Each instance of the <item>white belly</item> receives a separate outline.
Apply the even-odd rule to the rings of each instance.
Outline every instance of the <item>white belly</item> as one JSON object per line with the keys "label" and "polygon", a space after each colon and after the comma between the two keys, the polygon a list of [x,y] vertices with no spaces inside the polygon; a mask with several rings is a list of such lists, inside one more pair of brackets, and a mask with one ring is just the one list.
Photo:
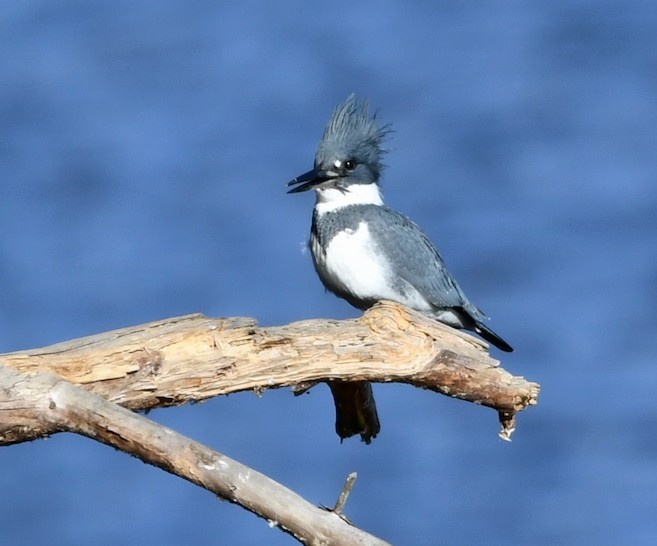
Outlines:
{"label": "white belly", "polygon": [[339,295],[345,292],[363,300],[377,300],[386,299],[399,302],[419,310],[429,309],[428,303],[415,289],[403,281],[395,279],[388,261],[371,237],[367,224],[361,222],[356,230],[346,230],[333,237],[323,253],[315,239],[310,242],[320,276],[327,287]]}

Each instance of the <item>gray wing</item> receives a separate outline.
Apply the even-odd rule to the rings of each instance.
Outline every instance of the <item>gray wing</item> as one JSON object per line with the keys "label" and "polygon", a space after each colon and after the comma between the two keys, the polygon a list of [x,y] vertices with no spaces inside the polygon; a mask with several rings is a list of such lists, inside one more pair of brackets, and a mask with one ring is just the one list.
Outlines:
{"label": "gray wing", "polygon": [[387,207],[372,206],[367,208],[366,215],[378,216],[375,220],[386,224],[388,228],[382,233],[373,234],[380,244],[385,246],[387,255],[391,256],[390,265],[395,276],[412,286],[437,309],[461,307],[473,318],[478,321],[486,318],[484,314],[473,305],[469,301],[446,267],[440,255],[425,233],[418,226],[405,216]]}

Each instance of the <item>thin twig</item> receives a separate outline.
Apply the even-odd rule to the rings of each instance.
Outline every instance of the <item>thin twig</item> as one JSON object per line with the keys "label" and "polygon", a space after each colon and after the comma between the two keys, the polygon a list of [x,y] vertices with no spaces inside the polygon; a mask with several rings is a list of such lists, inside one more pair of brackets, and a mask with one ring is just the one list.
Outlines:
{"label": "thin twig", "polygon": [[333,508],[332,512],[340,516],[340,517],[344,517],[342,514],[345,505],[351,492],[351,491],[355,484],[357,477],[357,473],[352,471],[348,476],[334,508]]}

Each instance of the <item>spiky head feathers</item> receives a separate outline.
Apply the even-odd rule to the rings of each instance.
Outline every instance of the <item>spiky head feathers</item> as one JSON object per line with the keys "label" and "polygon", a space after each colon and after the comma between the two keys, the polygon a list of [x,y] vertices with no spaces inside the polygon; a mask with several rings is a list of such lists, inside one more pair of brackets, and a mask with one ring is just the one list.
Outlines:
{"label": "spiky head feathers", "polygon": [[392,131],[388,125],[380,126],[375,114],[370,118],[368,100],[363,101],[363,105],[359,105],[355,94],[351,94],[342,105],[337,106],[329,122],[326,127],[315,158],[315,168],[331,168],[338,162],[342,164],[351,161],[363,168],[362,175],[367,170],[373,181],[377,181],[383,168],[382,157],[388,151],[382,148],[382,144],[386,137]]}

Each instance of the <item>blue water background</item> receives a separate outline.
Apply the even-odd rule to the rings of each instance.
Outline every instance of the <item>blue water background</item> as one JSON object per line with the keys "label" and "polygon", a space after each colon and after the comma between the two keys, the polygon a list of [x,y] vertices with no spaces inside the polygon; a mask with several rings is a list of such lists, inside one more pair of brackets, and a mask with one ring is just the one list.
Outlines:
{"label": "blue water background", "polygon": [[[397,545],[470,544],[653,544],[657,542],[657,12],[653,0],[533,2],[181,2],[6,1],[0,11],[0,352],[32,348],[97,332],[192,312],[216,316],[251,316],[268,326],[316,317],[351,318],[359,313],[323,290],[302,247],[309,231],[312,195],[286,196],[284,183],[311,167],[317,143],[333,107],[353,91],[368,98],[395,130],[384,179],[385,200],[426,228],[471,299],[492,317],[491,325],[517,349],[512,355],[499,355],[507,369],[542,384],[541,404],[521,414],[513,444],[500,442],[495,412],[402,385],[375,386],[383,430],[372,446],[336,439],[329,390],[321,386],[297,399],[287,390],[222,397],[203,404],[150,412],[148,416],[270,475],[316,504],[333,505],[349,471],[360,475],[345,511],[355,524]],[[0,449],[0,525],[3,545],[228,544],[290,545],[297,542],[251,514],[181,480],[105,446],[70,434]]]}

